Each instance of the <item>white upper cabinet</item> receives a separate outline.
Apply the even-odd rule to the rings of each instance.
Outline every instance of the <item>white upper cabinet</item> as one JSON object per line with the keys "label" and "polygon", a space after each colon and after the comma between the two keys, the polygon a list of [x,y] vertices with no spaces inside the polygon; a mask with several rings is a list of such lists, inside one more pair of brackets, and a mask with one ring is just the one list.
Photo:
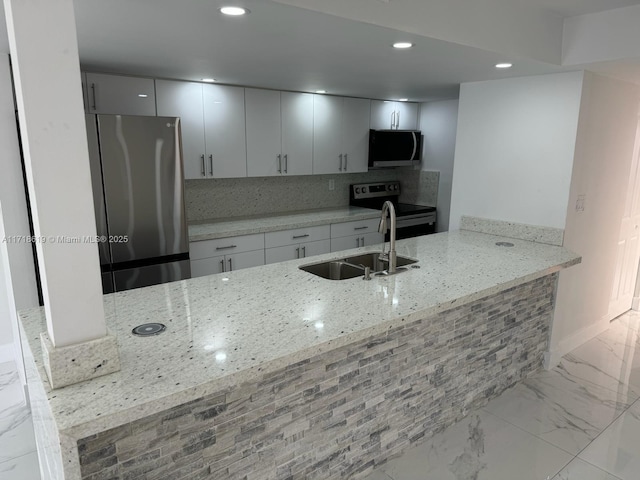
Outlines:
{"label": "white upper cabinet", "polygon": [[245,89],[246,102],[247,164],[248,176],[303,175],[312,173],[313,136],[313,94],[282,92],[257,89]]}
{"label": "white upper cabinet", "polygon": [[370,100],[363,99],[336,97],[321,95],[314,95],[314,107],[313,174],[320,174],[366,172],[368,168],[368,137],[370,118]]}
{"label": "white upper cabinet", "polygon": [[282,151],[284,166],[283,173],[291,175],[310,175],[312,171],[313,145],[313,95],[306,93],[281,92],[282,143]]}
{"label": "white upper cabinet", "polygon": [[244,112],[244,93],[242,88],[213,85],[206,85],[194,82],[156,80],[158,116],[181,116],[182,143],[185,179],[242,177],[246,177],[245,123]]}
{"label": "white upper cabinet", "polygon": [[181,117],[182,144],[185,178],[190,179],[210,177],[210,165],[207,165],[205,155],[205,142],[204,113],[202,97],[202,84],[198,83],[174,81],[156,80],[157,102],[157,111],[159,116],[176,116]]}
{"label": "white upper cabinet", "polygon": [[86,80],[88,113],[107,114],[133,115],[156,116],[156,104],[154,80],[150,78],[133,77],[91,73],[86,73]]}
{"label": "white upper cabinet", "polygon": [[214,167],[210,168],[213,178],[230,178],[247,176],[244,88],[205,84],[203,88],[205,139],[207,162]]}
{"label": "white upper cabinet", "polygon": [[417,130],[418,126],[418,103],[374,100],[371,103],[371,129]]}
{"label": "white upper cabinet", "polygon": [[246,109],[247,159],[247,173],[249,177],[281,175],[282,171],[281,130],[281,120],[280,91],[254,89],[245,89]]}

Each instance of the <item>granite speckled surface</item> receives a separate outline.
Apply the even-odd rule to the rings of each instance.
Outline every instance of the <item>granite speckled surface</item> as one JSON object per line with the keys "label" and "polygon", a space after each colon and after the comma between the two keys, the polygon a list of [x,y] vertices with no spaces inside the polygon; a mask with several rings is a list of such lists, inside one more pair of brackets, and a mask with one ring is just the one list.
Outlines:
{"label": "granite speckled surface", "polygon": [[[342,281],[330,281],[297,269],[309,260],[297,260],[128,291],[104,296],[108,327],[117,337],[120,350],[121,370],[86,382],[51,391],[45,383],[50,409],[60,432],[70,438],[79,439],[193,400],[309,357],[384,332],[388,329],[462,305],[579,263],[580,257],[563,248],[518,240],[509,240],[516,245],[508,250],[494,245],[505,238],[467,231],[459,231],[397,241],[398,254],[418,259],[420,267],[392,276],[363,281],[360,277]],[[42,379],[46,382],[39,339],[45,328],[44,309],[21,311],[20,316],[28,342]],[[149,320],[167,324],[167,331],[159,336],[143,338],[130,335],[132,328]],[[337,258],[336,253],[319,256],[313,262]],[[376,250],[370,246],[357,251]]]}
{"label": "granite speckled surface", "polygon": [[564,230],[557,228],[524,224],[469,216],[462,216],[460,227],[461,230],[467,230],[496,235],[559,246],[563,245]]}
{"label": "granite speckled surface", "polygon": [[380,211],[356,207],[336,208],[295,212],[277,215],[239,217],[221,220],[208,220],[193,222],[189,225],[189,241],[196,241],[267,232],[346,222],[376,218],[380,218]]}

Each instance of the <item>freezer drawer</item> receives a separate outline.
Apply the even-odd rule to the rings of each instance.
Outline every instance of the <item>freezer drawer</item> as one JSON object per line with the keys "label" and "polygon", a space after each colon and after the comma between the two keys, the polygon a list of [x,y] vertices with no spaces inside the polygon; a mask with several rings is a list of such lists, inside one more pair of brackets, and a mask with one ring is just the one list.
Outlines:
{"label": "freezer drawer", "polygon": [[120,291],[148,286],[190,278],[190,261],[188,259],[180,261],[158,264],[141,267],[115,271],[114,274],[115,291]]}

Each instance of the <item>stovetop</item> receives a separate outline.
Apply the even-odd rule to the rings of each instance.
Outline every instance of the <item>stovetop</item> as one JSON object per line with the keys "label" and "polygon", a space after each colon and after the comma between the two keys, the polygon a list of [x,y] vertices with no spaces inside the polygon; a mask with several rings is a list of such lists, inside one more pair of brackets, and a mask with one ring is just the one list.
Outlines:
{"label": "stovetop", "polygon": [[350,205],[380,210],[385,201],[391,201],[394,205],[397,217],[432,213],[436,211],[435,207],[402,203],[398,202],[400,191],[400,182],[391,181],[389,182],[381,182],[362,184],[354,184],[350,185]]}

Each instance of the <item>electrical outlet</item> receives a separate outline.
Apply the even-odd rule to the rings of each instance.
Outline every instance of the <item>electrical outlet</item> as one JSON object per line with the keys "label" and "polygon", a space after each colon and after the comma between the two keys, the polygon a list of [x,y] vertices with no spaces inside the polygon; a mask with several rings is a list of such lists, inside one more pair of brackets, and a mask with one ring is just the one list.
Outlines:
{"label": "electrical outlet", "polygon": [[328,186],[329,191],[334,191],[335,189],[335,181],[334,179],[330,179],[329,182],[329,188]]}
{"label": "electrical outlet", "polygon": [[585,208],[585,203],[586,195],[582,194],[583,195],[578,195],[576,202],[575,211],[579,213],[584,212]]}

